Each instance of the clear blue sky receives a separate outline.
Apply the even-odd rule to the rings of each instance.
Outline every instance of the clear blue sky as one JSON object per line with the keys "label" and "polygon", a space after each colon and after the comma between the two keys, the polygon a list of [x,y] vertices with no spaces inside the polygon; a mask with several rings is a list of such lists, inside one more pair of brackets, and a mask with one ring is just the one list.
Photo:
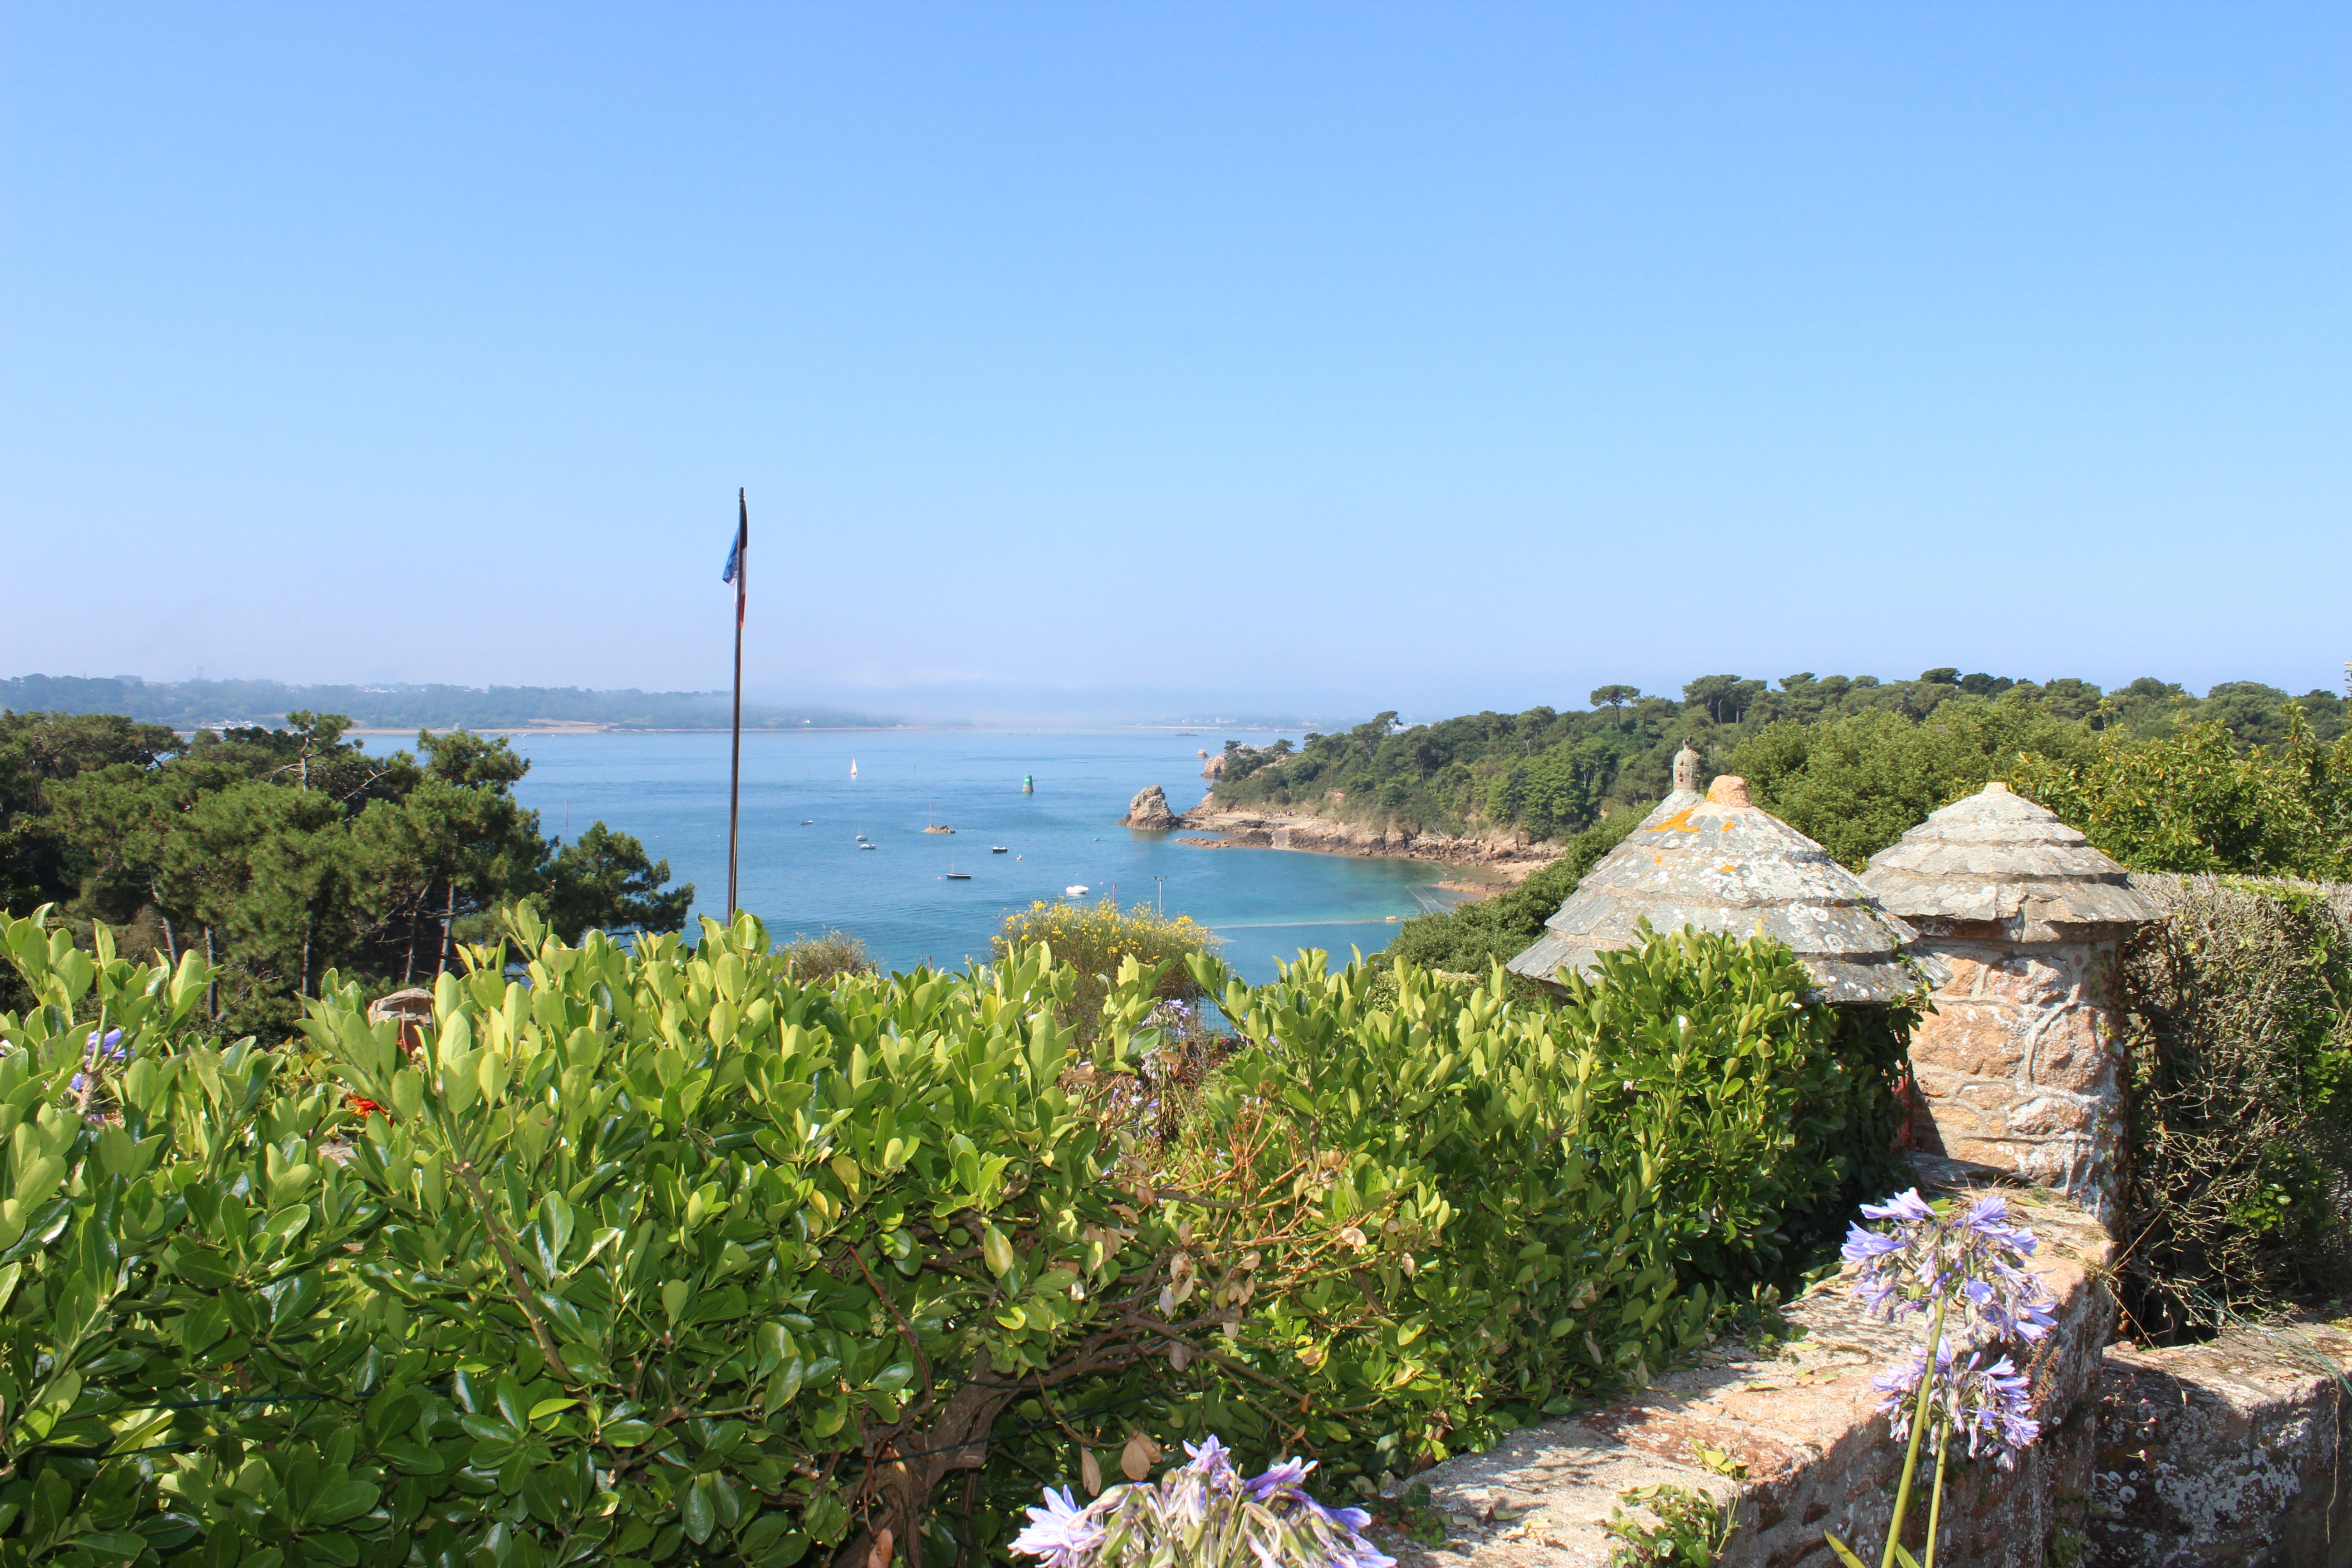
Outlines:
{"label": "clear blue sky", "polygon": [[924,705],[1450,710],[1575,704],[1603,680],[1664,689],[1703,671],[1911,674],[1941,663],[2015,675],[2334,685],[2352,651],[2344,592],[2352,561],[2352,7],[2283,5],[6,5],[0,31],[0,671],[713,688],[726,681],[730,606],[717,576],[740,484],[754,506],[754,690]]}

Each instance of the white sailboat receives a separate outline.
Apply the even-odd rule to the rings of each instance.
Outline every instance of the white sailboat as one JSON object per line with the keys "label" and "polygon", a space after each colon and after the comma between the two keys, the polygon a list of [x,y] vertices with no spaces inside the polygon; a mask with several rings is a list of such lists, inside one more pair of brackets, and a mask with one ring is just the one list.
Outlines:
{"label": "white sailboat", "polygon": [[853,781],[858,777],[857,763],[853,759],[850,765],[849,774]]}

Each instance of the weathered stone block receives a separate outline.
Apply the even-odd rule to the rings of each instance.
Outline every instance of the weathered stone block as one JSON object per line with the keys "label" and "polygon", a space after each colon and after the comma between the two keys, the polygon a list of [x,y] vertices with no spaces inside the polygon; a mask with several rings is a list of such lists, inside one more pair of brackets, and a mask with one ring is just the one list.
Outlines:
{"label": "weathered stone block", "polygon": [[2112,1016],[2105,1007],[2074,1005],[2034,1021],[2027,1075],[2034,1084],[2093,1094],[2116,1083],[2120,1066],[2114,1045],[2115,1028]]}
{"label": "weathered stone block", "polygon": [[1911,1046],[1914,1078],[1932,1128],[1915,1134],[1923,1145],[1959,1157],[2000,1165],[2038,1183],[2056,1185],[2104,1217],[2115,1210],[2113,1152],[2091,1142],[2107,1138],[2120,1113],[2120,1075],[2106,997],[2110,955],[2094,942],[2044,942],[2022,945],[1956,942],[1928,945],[1946,962],[1951,978],[1937,994],[1937,1013],[1922,1020]]}
{"label": "weathered stone block", "polygon": [[1939,1012],[1922,1020],[1913,1034],[1910,1051],[1915,1068],[1930,1064],[1975,1077],[2012,1078],[2021,1074],[2030,1054],[2032,1020],[2006,1005],[1961,999],[1938,1003]]}
{"label": "weathered stone block", "polygon": [[2344,1568],[2352,1563],[2352,1475],[2346,1474],[2352,1411],[2342,1368],[2352,1363],[2352,1333],[2307,1321],[2230,1329],[2210,1343],[2148,1350],[2119,1345],[2109,1352],[2096,1392],[2096,1463],[2091,1480],[2086,1568],[2195,1568],[2232,1563],[2262,1568]]}
{"label": "weathered stone block", "polygon": [[2008,1171],[2017,1170],[2021,1160],[2032,1152],[2032,1146],[2013,1141],[1987,1138],[1963,1137],[1948,1141],[1944,1152],[1952,1159]]}
{"label": "weathered stone block", "polygon": [[1983,949],[1982,959],[1971,965],[1972,984],[1963,991],[1955,981],[1945,987],[1958,996],[2001,1002],[2019,1007],[2051,1006],[2088,999],[2084,991],[2089,950],[2075,944],[2054,945],[2009,950]]}
{"label": "weathered stone block", "polygon": [[2006,1126],[2011,1137],[2040,1139],[2088,1136],[2102,1118],[2099,1102],[2087,1098],[2053,1092],[2019,1095],[2011,1101],[2005,1114]]}
{"label": "weathered stone block", "polygon": [[1955,1085],[1947,1101],[1973,1113],[1985,1131],[1979,1135],[1995,1137],[2014,1135],[2017,1131],[2011,1123],[2012,1113],[2021,1101],[2034,1098],[2012,1081],[1972,1079]]}

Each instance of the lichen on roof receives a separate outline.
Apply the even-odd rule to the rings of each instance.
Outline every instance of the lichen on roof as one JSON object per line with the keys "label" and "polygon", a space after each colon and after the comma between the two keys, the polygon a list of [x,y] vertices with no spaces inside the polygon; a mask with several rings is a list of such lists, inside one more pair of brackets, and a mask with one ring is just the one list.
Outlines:
{"label": "lichen on roof", "polygon": [[1596,866],[1548,922],[1546,933],[1507,965],[1513,972],[1550,984],[1559,971],[1591,972],[1601,952],[1635,945],[1643,921],[1661,933],[1688,927],[1741,937],[1759,934],[1788,945],[1817,983],[1810,1000],[1880,1004],[1911,992],[1919,982],[1904,952],[1917,933],[1884,910],[1867,889],[1814,841],[1749,804],[1743,779],[1718,776],[1705,796],[1679,790]]}
{"label": "lichen on roof", "polygon": [[1981,792],[1944,807],[1872,858],[1862,879],[1888,910],[1934,933],[1961,925],[2002,924],[2006,938],[2025,942],[2099,939],[2159,918],[2157,909],[2131,887],[2126,871],[2050,811],[1996,781]]}

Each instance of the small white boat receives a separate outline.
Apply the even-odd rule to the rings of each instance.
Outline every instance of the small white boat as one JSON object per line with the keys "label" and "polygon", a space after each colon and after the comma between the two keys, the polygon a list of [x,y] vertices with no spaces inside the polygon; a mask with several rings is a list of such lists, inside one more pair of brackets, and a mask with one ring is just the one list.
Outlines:
{"label": "small white boat", "polygon": [[878,847],[875,843],[869,841],[858,843],[857,847],[861,850],[873,850]]}
{"label": "small white boat", "polygon": [[1073,898],[1078,898],[1083,897],[1090,891],[1089,886],[1082,884],[1068,885],[1065,890],[1066,896]]}
{"label": "small white boat", "polygon": [[857,765],[854,758],[850,763],[849,776],[854,780],[857,779],[858,774]]}

